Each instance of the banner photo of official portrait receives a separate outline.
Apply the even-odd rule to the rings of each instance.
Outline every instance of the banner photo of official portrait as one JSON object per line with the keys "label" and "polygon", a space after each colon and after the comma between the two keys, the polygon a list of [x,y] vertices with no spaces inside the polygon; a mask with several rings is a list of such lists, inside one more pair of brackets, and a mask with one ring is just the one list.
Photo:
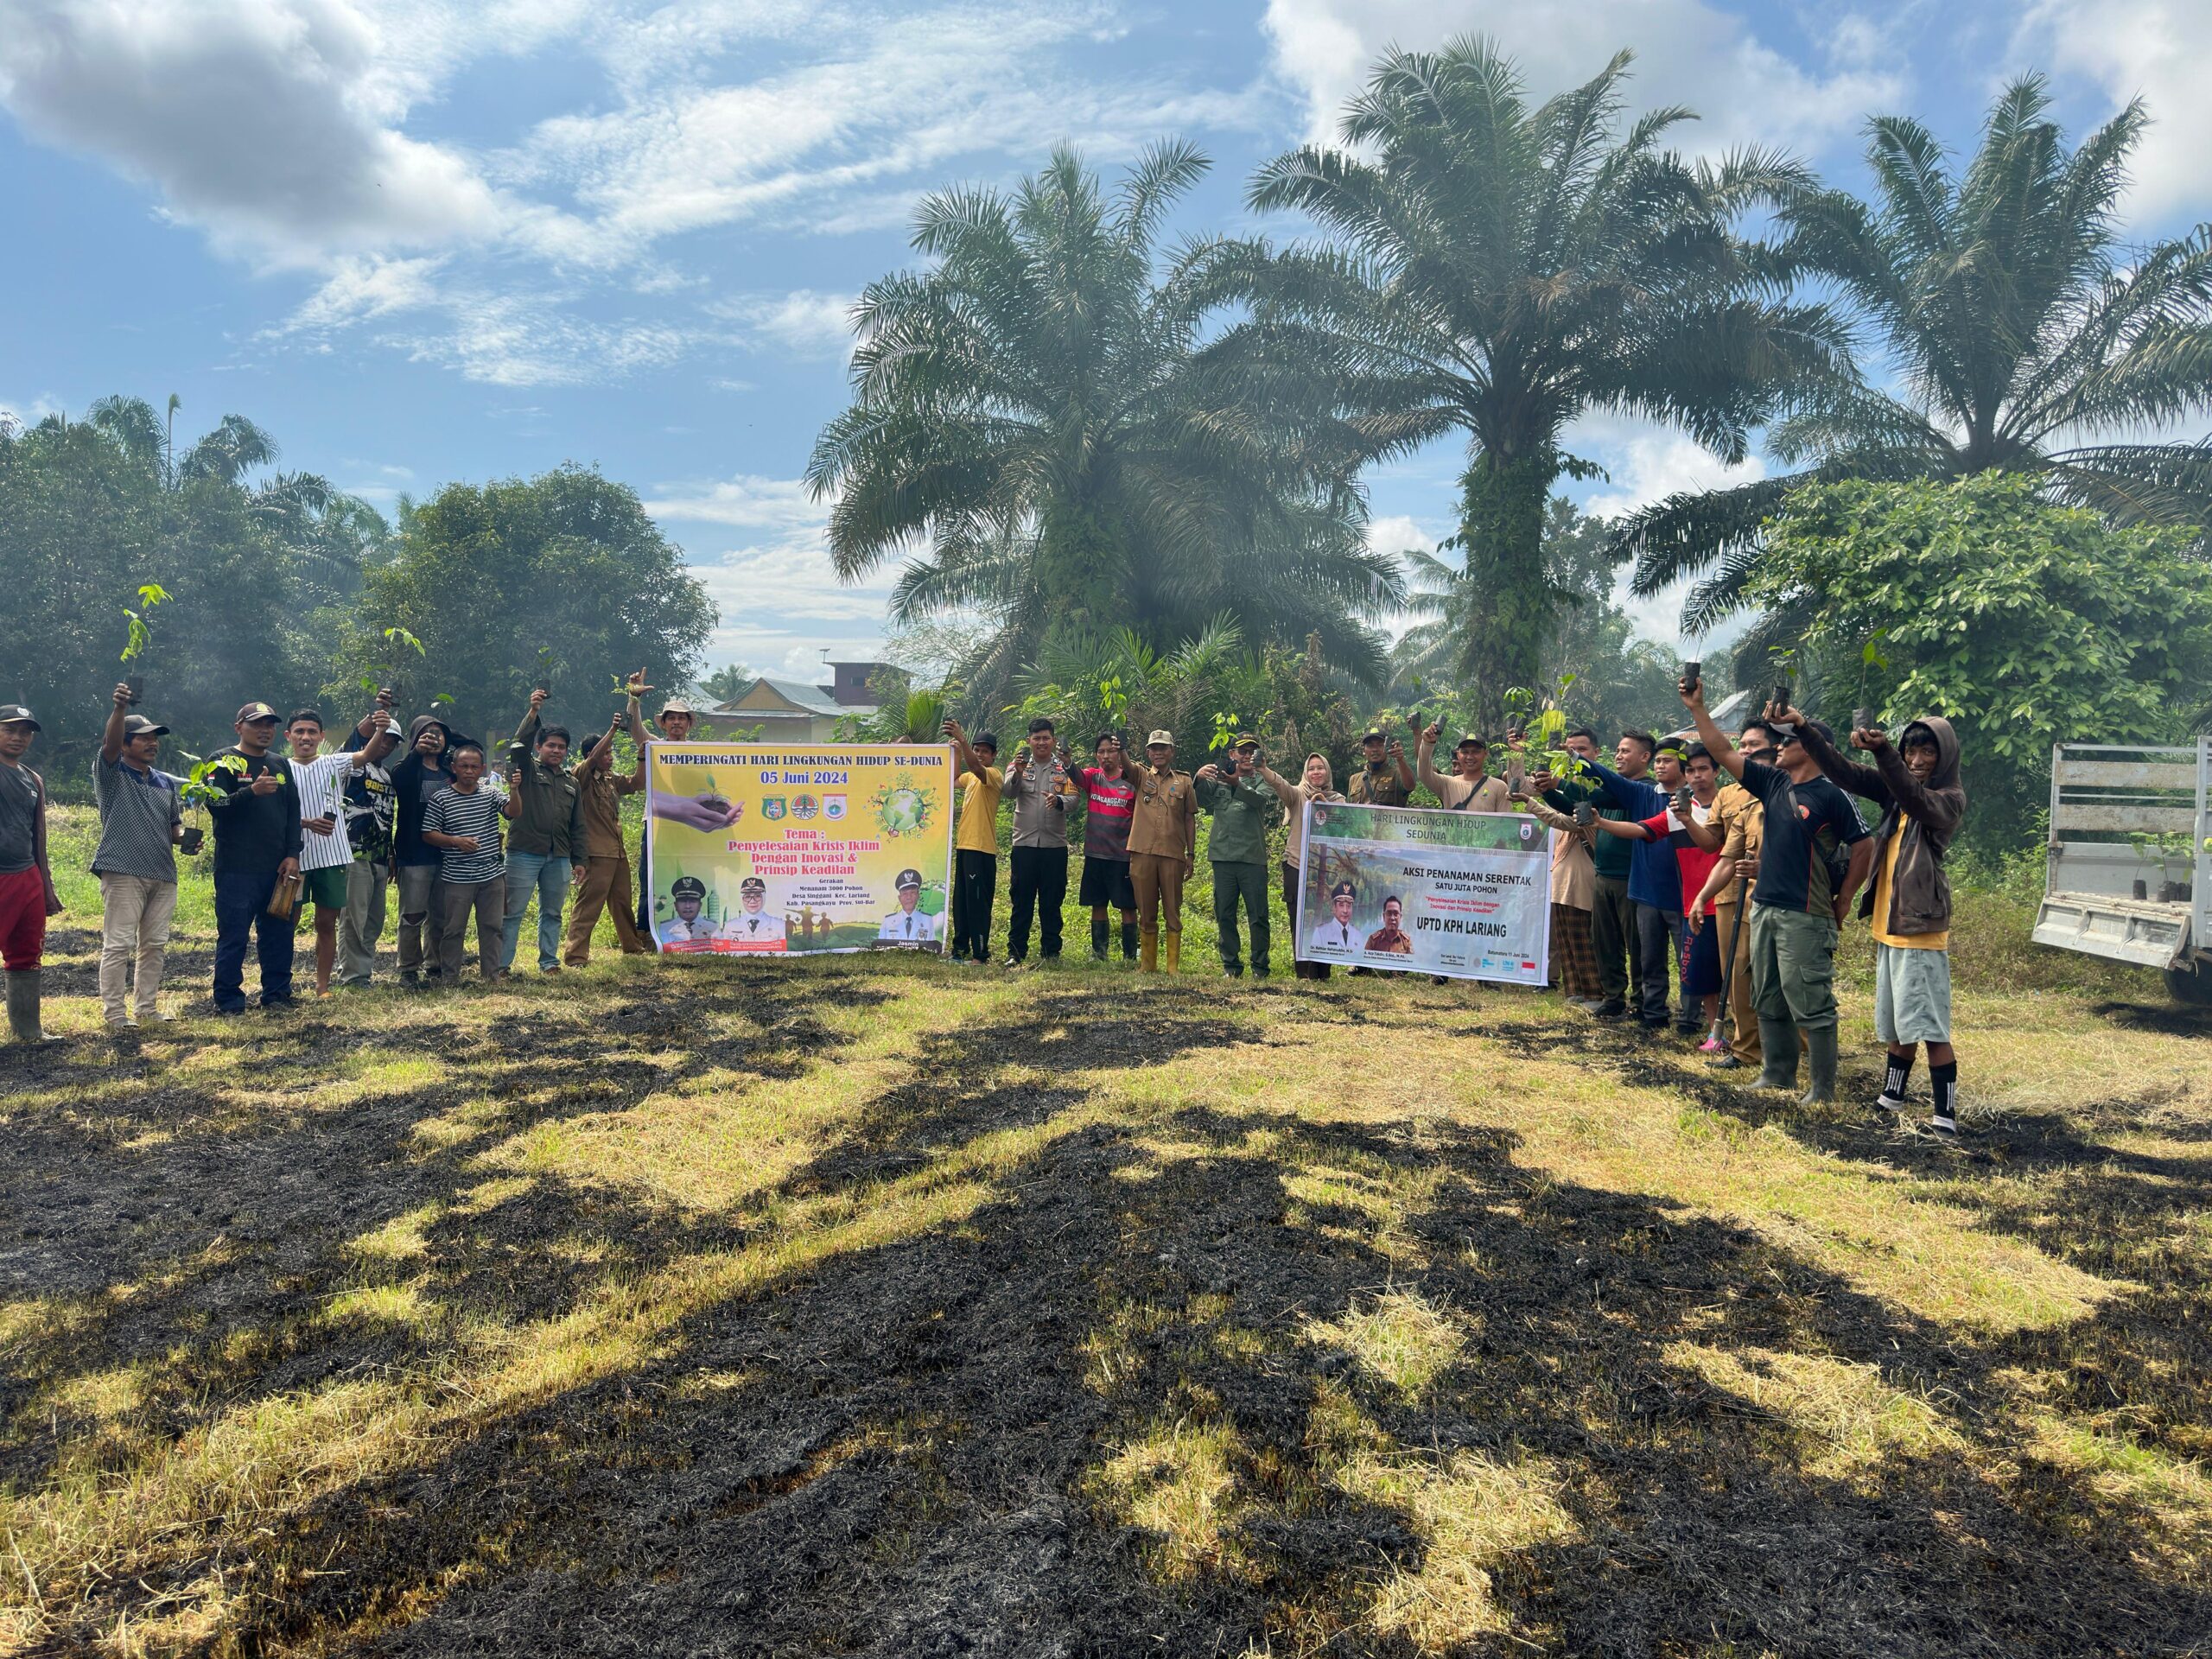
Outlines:
{"label": "banner photo of official portrait", "polygon": [[661,952],[775,955],[887,949],[942,952],[954,825],[954,760],[950,746],[856,745],[820,747],[652,742],[647,747],[646,839],[653,935]]}
{"label": "banner photo of official portrait", "polygon": [[1550,875],[1549,830],[1527,816],[1309,802],[1299,912],[1294,928],[1295,954],[1300,960],[1540,986],[1548,979]]}

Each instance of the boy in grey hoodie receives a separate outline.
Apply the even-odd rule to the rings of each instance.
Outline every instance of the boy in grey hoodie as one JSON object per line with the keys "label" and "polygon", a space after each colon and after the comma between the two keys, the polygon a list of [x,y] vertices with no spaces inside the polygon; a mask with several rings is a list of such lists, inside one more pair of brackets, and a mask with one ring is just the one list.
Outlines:
{"label": "boy in grey hoodie", "polygon": [[1879,727],[1853,732],[1853,745],[1872,755],[1874,766],[1853,764],[1814,734],[1803,740],[1825,773],[1840,787],[1882,805],[1873,872],[1859,910],[1870,924],[1877,950],[1876,1027],[1889,1052],[1885,1086],[1875,1105],[1887,1114],[1904,1109],[1906,1085],[1921,1044],[1926,1043],[1935,1098],[1931,1128],[1940,1135],[1956,1136],[1957,1064],[1951,1042],[1948,941],[1951,899],[1942,859],[1966,813],[1966,795],[1959,781],[1960,744],[1949,721],[1932,715],[1908,722],[1895,747]]}

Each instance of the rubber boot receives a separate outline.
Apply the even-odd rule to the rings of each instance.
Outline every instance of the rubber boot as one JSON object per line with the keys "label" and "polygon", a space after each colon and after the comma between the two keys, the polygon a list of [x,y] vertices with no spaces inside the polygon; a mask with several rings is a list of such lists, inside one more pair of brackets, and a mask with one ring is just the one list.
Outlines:
{"label": "rubber boot", "polygon": [[1090,924],[1091,952],[1094,959],[1103,963],[1108,959],[1109,925],[1103,918],[1094,918]]}
{"label": "rubber boot", "polygon": [[1806,1034],[1810,1085],[1799,1103],[1811,1105],[1828,1103],[1834,1099],[1839,1056],[1839,1032],[1835,1026],[1807,1031]]}
{"label": "rubber boot", "polygon": [[1770,1020],[1763,1017],[1758,1020],[1764,1064],[1753,1086],[1764,1089],[1794,1089],[1796,1083],[1798,1043],[1795,1026],[1788,1020]]}
{"label": "rubber boot", "polygon": [[1121,942],[1122,957],[1125,961],[1136,961],[1139,956],[1140,930],[1135,923],[1126,923],[1121,926]]}
{"label": "rubber boot", "polygon": [[1179,931],[1166,934],[1165,941],[1165,971],[1172,975],[1179,973],[1180,935]]}
{"label": "rubber boot", "polygon": [[35,969],[5,972],[5,1000],[12,1040],[22,1044],[36,1044],[60,1040],[43,1033],[41,1017],[41,971]]}
{"label": "rubber boot", "polygon": [[1147,973],[1157,972],[1158,967],[1157,957],[1158,938],[1156,932],[1147,931],[1141,932],[1141,952],[1139,963],[1140,971]]}

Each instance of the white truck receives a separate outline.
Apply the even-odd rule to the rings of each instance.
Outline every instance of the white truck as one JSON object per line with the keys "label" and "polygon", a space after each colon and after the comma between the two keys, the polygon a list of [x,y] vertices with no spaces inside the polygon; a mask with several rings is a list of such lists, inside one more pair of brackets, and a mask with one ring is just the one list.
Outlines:
{"label": "white truck", "polygon": [[2200,736],[2193,747],[2143,747],[2063,744],[2054,749],[2046,887],[2032,936],[2036,943],[2161,970],[2174,997],[2197,1005],[2212,1001],[2212,739]]}

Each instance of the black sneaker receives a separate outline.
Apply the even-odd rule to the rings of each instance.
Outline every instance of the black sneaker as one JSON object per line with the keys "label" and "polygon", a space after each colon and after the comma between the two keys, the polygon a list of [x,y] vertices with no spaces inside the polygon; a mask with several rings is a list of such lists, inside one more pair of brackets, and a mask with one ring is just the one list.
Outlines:
{"label": "black sneaker", "polygon": [[1607,998],[1595,1011],[1593,1017],[1600,1020],[1613,1021],[1627,1018],[1629,1012],[1626,1003],[1617,998]]}

